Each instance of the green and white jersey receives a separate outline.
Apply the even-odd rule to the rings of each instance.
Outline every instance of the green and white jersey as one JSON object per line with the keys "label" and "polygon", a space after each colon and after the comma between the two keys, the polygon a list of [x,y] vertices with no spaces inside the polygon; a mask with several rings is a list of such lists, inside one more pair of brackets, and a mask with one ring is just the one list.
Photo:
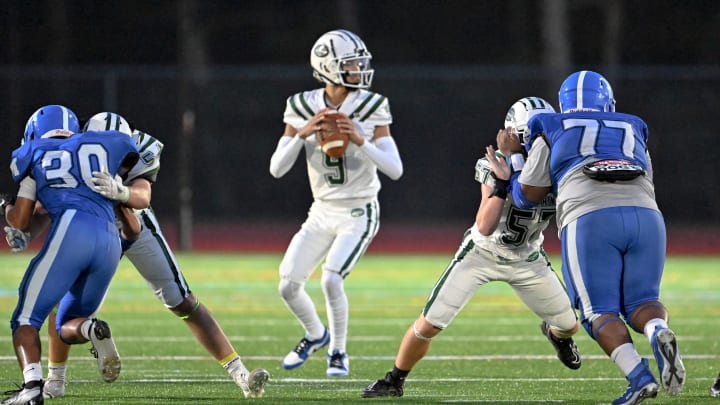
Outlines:
{"label": "green and white jersey", "polygon": [[125,183],[126,184],[137,178],[144,178],[154,183],[160,168],[160,156],[163,150],[164,144],[150,135],[141,131],[134,130],[132,136],[136,143],[137,148],[139,152],[139,159],[135,166],[129,171]]}
{"label": "green and white jersey", "polygon": [[[479,233],[475,224],[471,229],[473,240],[477,247],[491,252],[500,259],[504,261],[530,261],[536,259],[538,253],[542,248],[544,237],[543,233],[555,213],[555,195],[549,194],[542,203],[533,208],[527,209],[521,209],[514,204],[511,193],[508,193],[504,208],[496,230],[490,236],[485,236]],[[495,181],[490,174],[492,170],[486,158],[482,158],[477,161],[475,171],[475,180],[494,188]]]}
{"label": "green and white jersey", "polygon": [[[311,190],[316,200],[333,200],[367,198],[376,196],[381,187],[376,165],[354,144],[350,143],[345,155],[339,158],[333,158],[322,152],[315,136],[311,135],[305,141],[304,145],[307,163],[307,167]],[[361,89],[350,92],[338,110],[351,118],[360,135],[368,141],[372,139],[375,127],[389,125],[392,121],[388,99],[380,94]],[[299,130],[320,110],[327,107],[324,96],[324,88],[294,94],[287,99],[284,115],[284,122]]]}

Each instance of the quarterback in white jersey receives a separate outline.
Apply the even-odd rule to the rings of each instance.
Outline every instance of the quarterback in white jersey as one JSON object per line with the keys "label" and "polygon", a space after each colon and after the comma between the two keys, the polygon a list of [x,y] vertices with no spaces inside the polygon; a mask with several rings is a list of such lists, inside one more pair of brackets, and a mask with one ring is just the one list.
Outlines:
{"label": "quarterback in white jersey", "polygon": [[[316,78],[325,84],[324,88],[298,93],[288,98],[284,114],[285,130],[270,161],[270,173],[278,179],[291,169],[300,153],[304,148],[309,179],[314,200],[306,221],[294,236],[280,265],[279,291],[283,300],[304,328],[306,334],[282,362],[283,368],[292,369],[301,366],[313,352],[329,344],[327,376],[347,376],[349,372],[349,359],[346,353],[348,302],[344,289],[344,281],[376,235],[379,225],[378,193],[381,187],[378,170],[394,180],[402,176],[403,166],[389,128],[392,118],[387,98],[369,90],[374,72],[370,67],[371,56],[360,37],[346,30],[334,30],[321,36],[311,50],[311,63]],[[337,110],[342,116],[337,121],[338,130],[349,137],[349,146],[341,157],[332,157],[322,151],[316,135],[327,112]],[[305,282],[324,258],[321,284],[327,309],[329,330],[321,320],[311,299],[305,290]]]}
{"label": "quarterback in white jersey", "polygon": [[[114,129],[128,134],[135,140],[140,157],[137,164],[129,170],[125,179],[101,178],[107,186],[98,192],[107,197],[135,208],[142,226],[139,237],[133,241],[122,240],[123,254],[130,260],[160,301],[172,312],[186,323],[197,339],[231,376],[247,397],[262,397],[269,374],[265,369],[248,370],[208,308],[201,304],[191,291],[161,230],[158,220],[149,204],[152,183],[156,181],[160,166],[160,157],[164,144],[143,131],[132,130],[126,120],[117,114],[106,112],[94,115],[85,125],[84,130],[95,130]],[[64,396],[66,363],[70,347],[61,342],[53,332],[55,328],[49,328],[49,373],[44,389],[47,398]],[[144,198],[131,200],[133,193],[144,194]]]}
{"label": "quarterback in white jersey", "polygon": [[[474,223],[466,232],[454,257],[433,288],[421,313],[404,335],[393,368],[383,378],[371,384],[360,393],[362,397],[402,396],[405,380],[411,370],[424,356],[430,348],[431,340],[449,325],[479,288],[491,281],[501,281],[511,286],[525,304],[542,319],[541,330],[555,348],[558,358],[569,368],[578,369],[582,361],[572,338],[579,328],[578,320],[562,283],[552,268],[542,247],[543,233],[555,213],[554,198],[548,198],[536,207],[528,209],[518,209],[507,190],[508,180],[494,177],[488,158],[505,158],[490,149],[485,157],[477,160],[475,178],[481,185],[481,199]],[[513,104],[506,117],[505,128],[521,134],[531,116],[540,113],[554,111],[548,102],[537,97],[526,97]],[[521,170],[519,163],[515,168]]]}

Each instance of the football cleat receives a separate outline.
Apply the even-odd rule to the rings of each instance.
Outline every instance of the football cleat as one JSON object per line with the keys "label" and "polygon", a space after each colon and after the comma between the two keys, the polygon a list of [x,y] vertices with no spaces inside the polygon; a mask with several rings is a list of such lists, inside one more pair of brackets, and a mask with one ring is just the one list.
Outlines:
{"label": "football cleat", "polygon": [[572,338],[566,338],[562,339],[557,337],[551,333],[549,324],[547,322],[543,321],[540,326],[542,332],[547,338],[556,350],[558,359],[567,367],[574,370],[581,368],[581,359],[579,351]]}
{"label": "football cleat", "polygon": [[43,390],[43,397],[46,399],[63,397],[65,394],[65,381],[62,379],[52,379],[48,378],[44,383]]}
{"label": "football cleat", "polygon": [[310,355],[329,344],[330,340],[330,336],[328,330],[326,329],[322,337],[316,340],[309,340],[307,335],[303,337],[294,349],[285,356],[281,363],[283,368],[288,369],[293,369],[303,365]]}
{"label": "football cleat", "polygon": [[232,376],[236,383],[243,391],[245,398],[261,398],[264,394],[264,389],[269,379],[270,375],[268,371],[261,368],[257,368],[248,373],[247,370],[239,371],[233,374]]}
{"label": "football cleat", "polygon": [[110,383],[115,381],[119,376],[121,368],[121,361],[115,345],[112,339],[110,329],[107,323],[98,319],[93,319],[89,334],[92,345],[90,351],[97,360],[99,371],[104,381]]}
{"label": "football cleat", "polygon": [[7,391],[3,394],[11,396],[4,399],[0,404],[5,405],[18,405],[23,404],[36,405],[44,403],[43,392],[43,383],[41,379],[36,381],[31,381],[24,384],[19,389]]}
{"label": "football cleat", "polygon": [[403,383],[399,382],[392,378],[391,372],[388,372],[383,379],[377,380],[362,390],[361,397],[365,398],[388,397],[403,397]]}
{"label": "football cleat", "polygon": [[334,350],[331,354],[327,356],[328,367],[326,373],[327,377],[332,377],[349,376],[349,358],[347,354]]}
{"label": "football cleat", "polygon": [[719,374],[715,381],[714,385],[710,388],[710,396],[713,397],[720,397],[720,374]]}
{"label": "football cleat", "polygon": [[674,333],[671,329],[657,327],[651,339],[651,344],[660,374],[660,381],[664,389],[666,389],[669,395],[673,396],[678,394],[682,390],[685,380],[685,369],[678,350],[676,338]]}
{"label": "football cleat", "polygon": [[630,383],[624,394],[612,402],[612,405],[636,405],[641,403],[644,399],[656,397],[659,388],[657,383],[649,368],[647,359],[643,358],[641,361],[626,378]]}

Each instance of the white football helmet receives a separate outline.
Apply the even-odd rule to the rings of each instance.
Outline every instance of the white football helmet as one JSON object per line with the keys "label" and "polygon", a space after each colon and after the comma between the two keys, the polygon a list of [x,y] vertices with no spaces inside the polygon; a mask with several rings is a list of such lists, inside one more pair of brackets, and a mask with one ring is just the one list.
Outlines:
{"label": "white football helmet", "polygon": [[374,70],[370,68],[371,55],[361,38],[348,30],[333,30],[322,35],[313,46],[311,51],[310,60],[313,71],[313,76],[322,83],[338,85],[353,88],[367,88],[371,86]]}
{"label": "white football helmet", "polygon": [[542,113],[554,113],[556,112],[550,103],[543,99],[538,97],[526,97],[519,100],[512,105],[508,111],[505,118],[505,128],[510,130],[517,135],[521,143],[525,144],[527,140],[526,138],[529,134],[528,122],[534,115]]}
{"label": "white football helmet", "polygon": [[83,128],[83,132],[90,131],[106,131],[113,130],[121,132],[131,136],[133,131],[127,120],[118,114],[111,112],[103,112],[96,114],[86,122]]}

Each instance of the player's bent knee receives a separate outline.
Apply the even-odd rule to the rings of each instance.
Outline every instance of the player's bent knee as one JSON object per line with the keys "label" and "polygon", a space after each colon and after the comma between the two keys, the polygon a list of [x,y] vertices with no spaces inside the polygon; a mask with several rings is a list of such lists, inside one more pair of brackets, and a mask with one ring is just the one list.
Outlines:
{"label": "player's bent knee", "polygon": [[647,301],[631,309],[628,323],[633,330],[639,333],[643,333],[644,327],[649,320],[657,318],[667,320],[667,315],[668,315],[666,307],[660,301]]}
{"label": "player's bent knee", "polygon": [[279,293],[283,300],[287,301],[297,297],[299,292],[303,288],[303,283],[299,283],[286,278],[282,278],[279,284],[278,289]]}
{"label": "player's bent knee", "polygon": [[186,298],[178,305],[170,309],[175,315],[184,320],[187,319],[200,308],[200,302],[192,294]]}
{"label": "player's bent knee", "polygon": [[558,337],[563,338],[571,337],[579,330],[580,326],[576,316],[574,312],[568,310],[568,312],[556,316],[552,316],[545,319],[545,320],[554,330]]}
{"label": "player's bent knee", "polygon": [[602,329],[616,322],[618,322],[625,327],[625,323],[615,314],[603,314],[590,318],[593,320],[590,322],[585,322],[584,325],[586,329],[592,338],[597,340],[597,337],[600,336]]}
{"label": "player's bent knee", "polygon": [[323,271],[321,282],[323,292],[328,299],[335,299],[344,296],[344,281],[342,277],[338,274],[334,272],[328,271]]}
{"label": "player's bent knee", "polygon": [[425,341],[429,342],[434,337],[442,331],[443,329],[433,325],[422,316],[421,315],[412,325],[413,333],[418,340]]}

